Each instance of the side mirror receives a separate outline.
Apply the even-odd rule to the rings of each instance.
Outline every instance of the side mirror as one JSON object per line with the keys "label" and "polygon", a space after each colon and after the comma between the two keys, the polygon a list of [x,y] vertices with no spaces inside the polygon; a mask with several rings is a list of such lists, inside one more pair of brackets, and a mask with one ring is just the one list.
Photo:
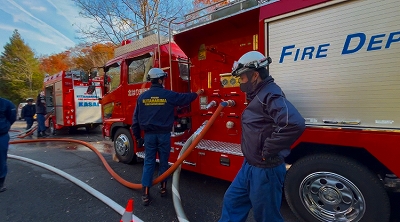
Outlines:
{"label": "side mirror", "polygon": [[98,72],[96,69],[95,71],[91,71],[89,77],[91,79],[95,78],[96,76],[97,78]]}
{"label": "side mirror", "polygon": [[95,85],[89,85],[87,89],[86,94],[90,94],[90,95],[94,93],[95,89]]}

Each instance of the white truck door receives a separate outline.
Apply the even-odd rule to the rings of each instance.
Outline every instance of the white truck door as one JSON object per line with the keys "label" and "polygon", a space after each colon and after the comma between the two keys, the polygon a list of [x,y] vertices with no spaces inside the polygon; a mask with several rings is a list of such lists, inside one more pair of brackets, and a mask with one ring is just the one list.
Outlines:
{"label": "white truck door", "polygon": [[266,20],[265,27],[268,44],[265,50],[273,61],[270,67],[270,73],[281,87],[288,98],[298,109],[309,124],[320,125],[347,125],[360,127],[400,128],[400,98],[400,71],[400,1],[357,0],[345,2],[313,10],[288,17],[282,16]]}
{"label": "white truck door", "polygon": [[89,94],[86,93],[88,86],[75,86],[74,89],[75,109],[76,107],[75,118],[76,122],[75,125],[81,125],[91,123],[102,123],[101,112],[101,106],[99,102],[98,98],[102,96],[100,87],[96,87],[95,93]]}

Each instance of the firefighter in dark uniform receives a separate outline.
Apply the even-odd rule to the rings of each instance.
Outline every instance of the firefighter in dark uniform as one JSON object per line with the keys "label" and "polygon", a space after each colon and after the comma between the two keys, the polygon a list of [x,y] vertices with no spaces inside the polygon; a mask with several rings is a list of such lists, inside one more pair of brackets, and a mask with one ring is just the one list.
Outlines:
{"label": "firefighter in dark uniform", "polygon": [[37,106],[33,105],[33,100],[34,99],[30,98],[26,100],[28,104],[23,107],[21,111],[21,117],[26,120],[27,125],[26,129],[28,130],[29,129],[32,127],[34,119],[33,120],[35,113],[36,115],[36,107]]}
{"label": "firefighter in dark uniform", "polygon": [[37,137],[42,137],[49,136],[45,133],[46,129],[45,122],[45,117],[47,113],[47,110],[46,103],[44,95],[39,94],[37,97],[36,106],[36,110],[38,126],[37,133]]}
{"label": "firefighter in dark uniform", "polygon": [[[152,185],[154,169],[156,162],[156,155],[158,152],[159,160],[159,176],[168,169],[168,161],[170,153],[170,138],[174,120],[174,107],[188,105],[198,97],[204,90],[200,90],[195,93],[179,93],[164,89],[163,85],[168,75],[161,69],[157,68],[153,68],[149,70],[147,78],[152,84],[149,90],[142,93],[138,98],[133,117],[132,131],[140,148],[145,143],[145,156],[143,173],[142,178],[143,193],[142,200],[143,205],[147,206],[150,202],[150,197],[149,190]],[[161,196],[166,196],[166,186],[167,178],[160,185],[160,190]],[[141,137],[141,130],[144,130],[144,141]]]}
{"label": "firefighter in dark uniform", "polygon": [[219,222],[227,222],[246,221],[248,213],[252,207],[255,222],[284,222],[280,212],[283,184],[286,172],[284,158],[290,154],[290,147],[300,136],[305,128],[305,121],[298,111],[286,98],[281,88],[277,85],[269,74],[268,64],[272,61],[257,51],[250,51],[242,56],[234,65],[232,75],[240,78],[240,90],[246,93],[248,104],[244,110],[241,119],[242,125],[241,148],[244,158],[244,163],[224,195],[222,214]]}
{"label": "firefighter in dark uniform", "polygon": [[7,155],[9,143],[10,138],[8,133],[10,129],[12,124],[16,121],[16,107],[8,100],[1,98],[0,99],[0,192],[2,192],[6,190],[4,186],[4,182],[7,174]]}

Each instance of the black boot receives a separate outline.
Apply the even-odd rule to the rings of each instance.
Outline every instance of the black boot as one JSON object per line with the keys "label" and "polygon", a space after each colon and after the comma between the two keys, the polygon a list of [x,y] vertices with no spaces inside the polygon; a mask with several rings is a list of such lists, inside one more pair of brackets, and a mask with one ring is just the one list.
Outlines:
{"label": "black boot", "polygon": [[143,187],[142,189],[143,193],[142,198],[142,203],[144,206],[148,206],[150,204],[151,200],[150,201],[149,187]]}
{"label": "black boot", "polygon": [[42,131],[41,133],[43,137],[45,137],[50,136],[44,132],[46,131]]}
{"label": "black boot", "polygon": [[159,184],[161,185],[159,186],[160,190],[161,197],[165,197],[167,194],[167,190],[166,185],[167,187],[167,182],[165,181]]}
{"label": "black boot", "polygon": [[4,186],[5,176],[4,178],[0,178],[0,192],[2,192],[6,191],[6,187]]}
{"label": "black boot", "polygon": [[38,138],[43,137],[40,131],[37,131],[37,136]]}

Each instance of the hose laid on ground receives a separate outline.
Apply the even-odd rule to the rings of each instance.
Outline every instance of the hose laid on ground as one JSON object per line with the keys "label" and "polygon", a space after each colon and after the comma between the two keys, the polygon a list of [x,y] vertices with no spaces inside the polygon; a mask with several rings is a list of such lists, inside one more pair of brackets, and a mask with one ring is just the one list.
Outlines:
{"label": "hose laid on ground", "polygon": [[[33,124],[31,128],[21,132],[18,131],[19,133],[15,135],[11,136],[9,137],[13,139],[15,138],[19,138],[21,139],[31,135],[37,130],[38,126],[38,124],[35,124],[34,126]],[[50,117],[54,112],[54,108],[52,108],[45,116],[45,121],[49,119]],[[9,131],[14,131],[12,130],[11,130]]]}
{"label": "hose laid on ground", "polygon": [[[41,167],[57,174],[72,182],[80,187],[101,201],[107,205],[119,214],[123,215],[125,211],[125,208],[124,208],[114,201],[108,197],[96,190],[80,180],[67,173],[56,168],[41,162],[36,161],[28,158],[23,157],[10,154],[8,154],[8,158],[14,159],[22,161]],[[132,215],[135,222],[143,222],[143,221],[134,215]]]}
{"label": "hose laid on ground", "polygon": [[[36,139],[26,140],[10,141],[9,144],[35,143],[38,142],[47,142],[58,141],[75,143],[83,145],[87,147],[93,151],[98,156],[105,167],[110,174],[114,178],[123,185],[129,188],[134,189],[141,189],[143,185],[130,182],[124,179],[120,176],[113,170],[105,159],[99,151],[93,146],[87,142],[71,139],[65,139],[48,138],[44,139]],[[153,181],[153,185],[159,183],[165,179],[176,170],[189,155],[191,152],[197,145],[204,136],[205,134],[210,128],[224,107],[230,105],[229,101],[225,101],[220,104],[203,129],[199,134],[192,142],[188,148],[186,152],[184,152],[180,158],[178,158],[176,162],[166,171],[161,175],[154,180]]]}
{"label": "hose laid on ground", "polygon": [[80,144],[87,147],[97,154],[96,155],[100,158],[100,159],[103,164],[109,173],[119,182],[125,186],[135,189],[139,189],[138,184],[131,183],[127,181],[121,177],[110,167],[108,163],[100,152],[92,145],[87,142],[82,141],[73,139],[55,138],[46,138],[44,139],[32,139],[26,140],[10,141],[9,144],[33,143],[36,142],[68,142]]}
{"label": "hose laid on ground", "polygon": [[[18,133],[9,137],[12,139],[19,138],[23,138],[33,134],[34,131],[37,130],[38,127],[36,123],[34,126],[33,124],[31,128],[21,132],[22,131],[18,131]],[[14,132],[16,132],[15,130]]]}

